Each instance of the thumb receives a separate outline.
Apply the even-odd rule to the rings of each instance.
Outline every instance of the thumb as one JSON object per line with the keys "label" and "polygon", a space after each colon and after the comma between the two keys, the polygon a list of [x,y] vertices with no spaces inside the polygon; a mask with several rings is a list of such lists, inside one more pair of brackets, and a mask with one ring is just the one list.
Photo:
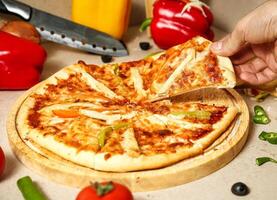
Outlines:
{"label": "thumb", "polygon": [[212,52],[219,55],[224,56],[231,56],[238,52],[245,44],[247,42],[243,39],[245,38],[245,34],[243,30],[237,27],[231,34],[229,34],[219,41],[212,44],[211,49]]}

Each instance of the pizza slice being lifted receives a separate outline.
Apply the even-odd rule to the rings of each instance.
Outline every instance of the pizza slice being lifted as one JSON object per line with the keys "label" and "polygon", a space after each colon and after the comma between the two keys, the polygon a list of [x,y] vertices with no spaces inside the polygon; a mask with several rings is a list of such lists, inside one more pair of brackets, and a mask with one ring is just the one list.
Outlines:
{"label": "pizza slice being lifted", "polygon": [[225,57],[217,56],[210,51],[211,42],[201,37],[197,37],[185,43],[174,47],[158,55],[153,61],[153,65],[157,65],[155,68],[156,71],[150,88],[153,98],[160,98],[176,96],[197,89],[214,87],[215,88],[233,88],[236,84],[236,79],[232,64],[229,58]]}

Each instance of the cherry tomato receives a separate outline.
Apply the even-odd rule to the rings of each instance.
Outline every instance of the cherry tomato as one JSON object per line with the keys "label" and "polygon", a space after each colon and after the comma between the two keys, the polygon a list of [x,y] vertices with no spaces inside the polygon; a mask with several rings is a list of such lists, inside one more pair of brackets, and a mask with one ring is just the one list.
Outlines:
{"label": "cherry tomato", "polygon": [[129,189],[125,186],[118,183],[110,182],[108,183],[99,183],[93,184],[82,189],[78,195],[76,199],[77,200],[133,200],[133,198],[132,194]]}
{"label": "cherry tomato", "polygon": [[1,147],[0,148],[0,176],[4,173],[5,165],[5,156],[3,151]]}

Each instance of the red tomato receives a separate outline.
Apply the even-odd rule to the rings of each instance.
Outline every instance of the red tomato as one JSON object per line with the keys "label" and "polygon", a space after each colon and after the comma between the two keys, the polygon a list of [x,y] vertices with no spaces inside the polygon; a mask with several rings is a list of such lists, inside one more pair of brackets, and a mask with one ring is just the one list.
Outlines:
{"label": "red tomato", "polygon": [[3,151],[1,147],[0,148],[0,177],[3,173],[5,168],[5,156]]}
{"label": "red tomato", "polygon": [[111,182],[109,183],[99,183],[100,187],[105,187],[106,185],[111,183],[113,187],[111,190],[101,196],[97,194],[97,186],[93,186],[93,185],[85,187],[85,188],[81,190],[76,199],[77,200],[133,200],[133,198],[132,194],[128,188],[118,183]]}

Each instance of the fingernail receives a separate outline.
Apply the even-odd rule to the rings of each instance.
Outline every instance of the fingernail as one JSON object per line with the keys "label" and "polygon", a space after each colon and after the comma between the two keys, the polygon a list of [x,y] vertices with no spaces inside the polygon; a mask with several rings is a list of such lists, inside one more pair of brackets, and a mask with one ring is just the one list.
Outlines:
{"label": "fingernail", "polygon": [[223,44],[223,42],[222,41],[218,41],[218,42],[213,43],[211,47],[213,49],[211,50],[218,51],[222,50]]}

